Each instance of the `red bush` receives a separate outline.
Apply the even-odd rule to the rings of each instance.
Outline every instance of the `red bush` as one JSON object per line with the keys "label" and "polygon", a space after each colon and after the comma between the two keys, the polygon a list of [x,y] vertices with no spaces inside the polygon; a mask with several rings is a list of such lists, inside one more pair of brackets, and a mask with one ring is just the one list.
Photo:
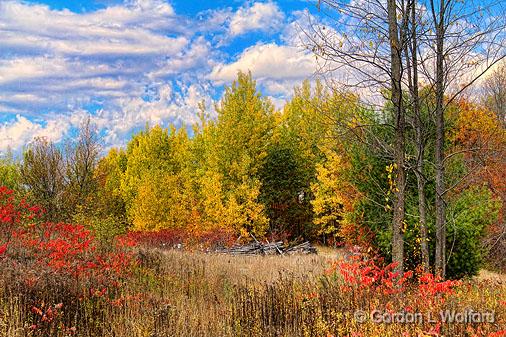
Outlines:
{"label": "red bush", "polygon": [[342,287],[343,291],[359,290],[360,291],[374,291],[378,293],[387,295],[402,292],[406,283],[413,277],[413,272],[408,272],[400,276],[398,272],[394,272],[396,265],[394,262],[381,268],[382,259],[369,259],[361,255],[352,255],[346,260],[342,260],[336,261],[328,271],[328,273],[339,272],[345,283]]}
{"label": "red bush", "polygon": [[[4,288],[6,294],[12,293],[20,296],[32,314],[32,329],[36,335],[49,336],[55,331],[71,325],[72,317],[63,317],[60,310],[63,305],[68,309],[68,313],[78,312],[79,302],[86,300],[93,300],[107,296],[108,300],[114,299],[122,283],[135,263],[133,252],[129,251],[121,241],[115,247],[103,247],[90,231],[80,225],[60,223],[39,222],[43,211],[38,207],[29,205],[23,199],[17,200],[14,192],[5,188],[0,188],[0,269],[2,273],[0,280],[0,286]],[[50,306],[49,303],[58,303]]]}

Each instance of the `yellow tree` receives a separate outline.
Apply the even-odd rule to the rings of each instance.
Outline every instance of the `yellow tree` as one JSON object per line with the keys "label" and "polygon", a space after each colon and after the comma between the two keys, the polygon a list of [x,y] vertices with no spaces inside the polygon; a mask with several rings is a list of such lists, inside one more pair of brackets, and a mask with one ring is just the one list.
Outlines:
{"label": "yellow tree", "polygon": [[127,152],[127,167],[122,180],[122,191],[126,204],[127,214],[135,229],[144,230],[156,230],[164,228],[189,228],[198,223],[192,178],[189,160],[190,141],[184,128],[177,130],[172,126],[169,130],[156,126],[135,136],[128,145]]}
{"label": "yellow tree", "polygon": [[359,197],[359,193],[347,178],[347,173],[349,169],[349,164],[345,161],[341,155],[330,149],[323,149],[325,159],[323,162],[316,165],[316,182],[311,184],[311,189],[314,195],[312,202],[313,210],[315,214],[314,218],[314,222],[317,227],[318,234],[325,238],[332,237],[343,237],[349,241],[353,241],[348,230],[354,206]]}
{"label": "yellow tree", "polygon": [[229,225],[238,231],[254,233],[261,236],[265,233],[268,222],[263,205],[259,202],[260,186],[259,172],[265,161],[268,145],[272,136],[274,120],[273,114],[274,108],[270,101],[259,94],[256,89],[256,85],[250,74],[239,73],[237,79],[230,87],[226,88],[223,98],[216,108],[218,115],[213,139],[218,171],[222,176],[222,187],[224,191],[224,204]]}

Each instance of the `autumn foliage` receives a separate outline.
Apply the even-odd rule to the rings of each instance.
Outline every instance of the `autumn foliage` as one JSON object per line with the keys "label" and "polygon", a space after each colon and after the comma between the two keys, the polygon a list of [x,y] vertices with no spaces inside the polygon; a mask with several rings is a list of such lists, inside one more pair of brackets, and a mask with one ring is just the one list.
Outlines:
{"label": "autumn foliage", "polygon": [[69,316],[63,316],[60,312],[64,305],[69,310],[77,306],[79,302],[106,297],[112,299],[118,294],[123,281],[135,264],[134,255],[120,242],[112,249],[104,249],[89,230],[80,225],[45,222],[41,222],[39,218],[43,211],[38,207],[27,204],[24,199],[18,199],[14,191],[1,187],[0,192],[0,264],[2,272],[0,283],[4,292],[19,294],[33,315],[31,328],[36,334],[47,335],[59,329],[71,333],[76,330],[68,322]]}

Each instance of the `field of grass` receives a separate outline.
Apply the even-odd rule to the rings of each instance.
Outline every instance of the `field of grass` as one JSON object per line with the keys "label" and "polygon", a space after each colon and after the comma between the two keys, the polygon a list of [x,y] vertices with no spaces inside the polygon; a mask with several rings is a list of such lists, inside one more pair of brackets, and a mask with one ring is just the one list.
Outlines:
{"label": "field of grass", "polygon": [[[380,268],[370,283],[362,277],[370,276],[369,265],[352,262],[332,263],[339,254],[329,250],[320,255],[294,256],[246,257],[151,249],[135,249],[138,262],[121,281],[121,285],[114,290],[83,298],[72,292],[73,287],[79,287],[79,281],[70,285],[49,275],[46,287],[39,287],[36,294],[5,283],[14,281],[4,272],[0,289],[0,336],[10,337],[27,336],[113,336],[117,337],[236,336],[494,336],[504,336],[506,325],[506,284],[500,279],[487,280],[483,279],[451,283],[434,281],[390,285],[392,278]],[[444,323],[438,315],[446,310],[457,312],[493,312],[493,321]],[[421,313],[425,318],[412,323],[387,323],[389,317],[398,312]],[[434,321],[428,322],[431,314]]]}

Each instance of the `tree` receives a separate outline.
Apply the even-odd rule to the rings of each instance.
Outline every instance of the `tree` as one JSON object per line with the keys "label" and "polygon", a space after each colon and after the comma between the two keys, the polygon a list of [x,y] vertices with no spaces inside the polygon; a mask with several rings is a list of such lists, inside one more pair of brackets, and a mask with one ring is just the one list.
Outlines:
{"label": "tree", "polygon": [[[497,17],[496,13],[505,12],[500,1],[494,1],[483,6],[471,1],[448,0],[419,2],[405,0],[380,2],[372,1],[350,2],[330,0],[318,1],[339,12],[335,22],[338,29],[328,29],[325,25],[312,23],[306,34],[310,41],[309,45],[319,59],[321,71],[332,74],[343,68],[351,69],[350,75],[340,82],[362,88],[372,85],[387,90],[395,116],[393,126],[396,136],[392,148],[383,142],[378,142],[388,156],[392,156],[399,172],[396,173],[396,203],[393,225],[394,260],[399,261],[401,248],[394,245],[402,239],[398,232],[402,216],[403,193],[406,165],[413,170],[418,179],[420,226],[425,234],[425,184],[428,178],[424,171],[425,152],[427,141],[427,123],[422,122],[421,108],[424,101],[431,103],[426,97],[420,97],[419,83],[423,81],[430,84],[429,94],[434,94],[433,105],[430,109],[435,131],[434,154],[434,177],[436,188],[436,244],[435,265],[438,275],[445,276],[446,253],[445,196],[449,190],[445,184],[445,163],[448,156],[445,152],[447,127],[444,116],[449,105],[497,62],[504,57],[504,17]],[[415,130],[416,154],[417,159],[414,166],[405,161],[405,147],[406,115],[409,111],[413,113],[412,126]],[[423,261],[427,264],[428,252],[422,239]],[[488,11],[489,17],[483,14]]]}
{"label": "tree", "polygon": [[79,134],[75,142],[68,142],[66,147],[65,160],[66,198],[69,205],[69,209],[93,208],[91,200],[96,192],[97,188],[97,183],[94,175],[101,149],[96,128],[91,122],[89,117],[81,124]]}
{"label": "tree", "polygon": [[4,186],[12,190],[21,191],[20,165],[14,160],[11,152],[8,152],[6,156],[0,158],[0,186]]}
{"label": "tree", "polygon": [[237,80],[231,86],[226,88],[224,96],[216,108],[218,115],[216,123],[215,137],[212,141],[216,151],[218,171],[222,176],[225,205],[229,214],[234,214],[238,218],[232,221],[234,229],[242,232],[250,231],[257,235],[264,235],[268,225],[268,221],[264,212],[264,208],[259,199],[261,184],[260,171],[265,163],[268,151],[268,145],[273,134],[274,120],[273,114],[274,108],[268,99],[264,98],[257,92],[255,83],[251,75],[239,72]]}
{"label": "tree", "polygon": [[506,62],[502,62],[484,81],[484,103],[490,110],[495,112],[501,122],[506,126]]}
{"label": "tree", "polygon": [[448,114],[454,124],[448,135],[452,157],[447,158],[447,165],[451,167],[459,163],[462,168],[460,174],[454,174],[449,177],[449,182],[452,186],[453,194],[465,191],[476,186],[489,190],[492,199],[499,201],[499,215],[495,222],[485,228],[487,235],[483,241],[485,248],[489,255],[488,261],[492,266],[503,269],[506,265],[506,226],[504,219],[504,212],[506,204],[506,163],[504,159],[506,155],[506,133],[504,125],[497,115],[483,106],[461,99],[457,103],[455,108],[450,110]]}
{"label": "tree", "polygon": [[266,214],[269,219],[271,233],[286,233],[296,237],[301,236],[309,237],[313,234],[310,227],[311,221],[309,203],[309,188],[308,184],[309,180],[305,173],[306,168],[300,165],[302,161],[299,157],[295,149],[291,146],[274,142],[269,148],[265,163],[260,172],[260,181],[262,182],[260,199],[266,210]]}
{"label": "tree", "polygon": [[311,202],[315,216],[315,223],[318,229],[318,234],[325,237],[336,238],[347,236],[347,228],[350,224],[350,216],[354,210],[355,204],[359,198],[358,192],[347,178],[347,173],[350,169],[348,160],[343,160],[343,158],[333,150],[328,149],[324,151],[325,155],[325,161],[316,165],[316,182],[311,184],[311,188],[315,198]]}
{"label": "tree", "polygon": [[395,200],[392,230],[392,259],[397,265],[396,270],[403,272],[404,256],[404,241],[403,234],[405,211],[405,188],[406,184],[405,169],[405,108],[403,104],[402,75],[402,58],[403,46],[405,42],[401,40],[403,34],[399,35],[399,27],[397,11],[397,4],[395,0],[387,0],[388,32],[390,47],[390,59],[391,99],[395,112],[395,134],[394,159],[396,172],[395,187]]}
{"label": "tree", "polygon": [[394,214],[392,222],[392,259],[397,265],[397,270],[402,272],[404,260],[403,231],[405,212],[405,186],[406,182],[405,169],[405,108],[403,102],[402,72],[403,64],[402,56],[407,35],[403,30],[406,23],[406,16],[398,15],[396,0],[387,0],[386,4],[376,1],[349,2],[336,0],[324,0],[319,2],[339,11],[340,15],[336,21],[336,25],[341,26],[344,21],[348,30],[344,33],[340,33],[323,25],[313,24],[305,32],[309,40],[308,46],[316,55],[318,60],[322,60],[320,70],[332,74],[337,70],[344,69],[351,71],[356,77],[351,79],[347,78],[340,84],[350,85],[361,88],[373,85],[378,89],[387,89],[389,93],[389,99],[394,117],[392,126],[395,133],[395,138],[393,147],[382,145],[382,149],[387,150],[395,163],[395,174],[396,178]]}
{"label": "tree", "polygon": [[126,204],[126,212],[135,229],[142,230],[155,230],[167,228],[180,228],[189,229],[196,223],[193,218],[195,205],[191,177],[188,170],[189,152],[189,140],[185,128],[177,130],[172,126],[170,130],[155,126],[138,134],[129,142],[126,153],[126,169],[122,177],[121,186],[122,194]]}
{"label": "tree", "polygon": [[330,95],[318,81],[312,89],[309,81],[305,81],[300,87],[295,88],[292,98],[286,104],[281,112],[275,115],[275,126],[272,139],[269,145],[265,164],[261,172],[261,199],[266,208],[270,223],[270,231],[309,238],[317,236],[312,221],[313,213],[311,203],[312,198],[311,185],[315,180],[315,165],[321,161],[323,156],[319,147],[328,136],[330,123],[325,124],[322,117],[321,110],[330,110]]}
{"label": "tree", "polygon": [[94,204],[100,216],[112,216],[125,220],[125,203],[121,194],[121,183],[127,164],[127,158],[125,152],[120,149],[112,148],[107,154],[98,161],[94,174],[97,184],[97,191]]}
{"label": "tree", "polygon": [[58,220],[65,219],[66,214],[64,197],[65,193],[65,165],[62,153],[55,145],[54,143],[44,138],[36,138],[28,147],[23,156],[23,163],[21,169],[21,179],[23,184],[26,185],[34,201],[45,209],[49,220]]}
{"label": "tree", "polygon": [[430,19],[428,25],[428,33],[423,35],[424,39],[424,45],[431,50],[435,59],[435,70],[429,64],[433,58],[427,57],[422,65],[423,73],[435,89],[436,101],[434,112],[436,131],[435,156],[436,212],[435,273],[444,278],[447,259],[446,236],[445,194],[449,191],[445,185],[445,140],[447,128],[445,124],[445,113],[448,106],[461,94],[499,61],[506,56],[505,43],[502,39],[505,28],[504,19],[490,20],[483,15],[485,10],[492,14],[494,11],[505,12],[501,2],[492,2],[484,6],[473,1],[445,0],[434,1],[430,0],[426,6],[430,12]]}
{"label": "tree", "polygon": [[103,157],[98,162],[94,170],[95,192],[89,196],[86,204],[78,209],[73,216],[73,222],[85,225],[94,231],[94,236],[102,240],[110,240],[117,235],[125,233],[130,224],[126,215],[126,206],[121,194],[121,182],[122,176],[126,168],[126,156],[124,151],[113,148]]}

